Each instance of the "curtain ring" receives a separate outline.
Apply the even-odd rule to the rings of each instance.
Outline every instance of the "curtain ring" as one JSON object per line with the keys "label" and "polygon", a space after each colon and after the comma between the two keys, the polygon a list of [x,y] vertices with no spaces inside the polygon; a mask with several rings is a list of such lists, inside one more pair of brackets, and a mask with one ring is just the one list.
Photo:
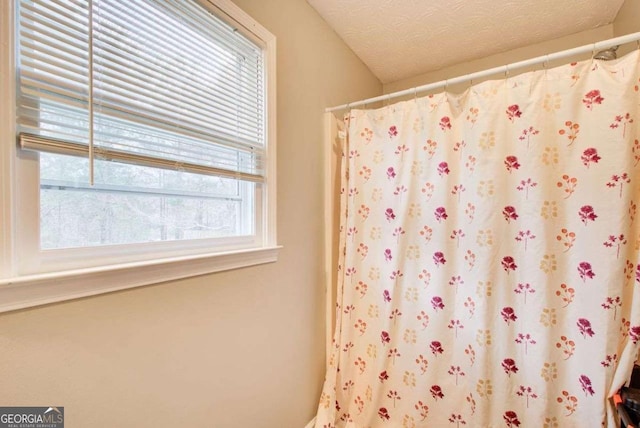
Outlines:
{"label": "curtain ring", "polygon": [[445,82],[444,90],[446,93],[448,89],[448,85],[449,79],[446,79]]}
{"label": "curtain ring", "polygon": [[592,52],[590,68],[593,71],[596,67],[597,69],[597,64],[595,64],[596,47],[596,43],[594,43],[592,47]]}
{"label": "curtain ring", "polygon": [[345,120],[344,118],[345,123],[349,124],[351,114],[350,103],[347,103],[345,109],[346,110],[345,115]]}
{"label": "curtain ring", "polygon": [[414,100],[418,101],[417,100],[417,87],[414,87],[413,90],[414,96]]}

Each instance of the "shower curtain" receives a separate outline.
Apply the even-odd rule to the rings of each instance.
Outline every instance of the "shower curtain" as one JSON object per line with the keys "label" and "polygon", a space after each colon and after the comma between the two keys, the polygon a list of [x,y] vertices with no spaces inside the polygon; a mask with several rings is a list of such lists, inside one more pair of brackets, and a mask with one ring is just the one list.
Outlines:
{"label": "shower curtain", "polygon": [[315,428],[352,427],[582,427],[615,426],[615,414],[607,400],[628,378],[638,352],[640,337],[640,232],[639,137],[640,68],[638,50],[614,62],[591,60],[476,84],[460,95],[446,92],[396,103],[376,110],[353,110],[347,115],[342,164],[340,250],[335,334],[316,419],[308,425]]}

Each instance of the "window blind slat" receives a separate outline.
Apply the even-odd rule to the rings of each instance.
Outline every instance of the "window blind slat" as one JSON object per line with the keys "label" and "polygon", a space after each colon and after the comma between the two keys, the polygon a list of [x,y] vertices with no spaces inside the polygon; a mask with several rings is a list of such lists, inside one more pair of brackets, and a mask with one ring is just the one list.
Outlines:
{"label": "window blind slat", "polygon": [[[187,50],[184,44],[179,43],[166,28],[166,24],[161,21],[157,22],[146,22],[141,17],[133,15],[133,13],[124,14],[121,21],[113,23],[105,22],[103,35],[106,42],[119,50],[129,51],[144,60],[148,68],[160,71],[165,70],[167,64],[174,66],[173,73],[181,73],[187,71],[185,67],[185,60],[189,65],[188,73],[195,73],[198,69],[204,78],[215,71],[217,75],[224,75],[225,70],[235,77],[235,85],[238,80],[238,71],[237,67],[240,57],[232,52],[223,50],[217,44],[207,43],[205,39],[199,43],[190,40]],[[124,33],[117,30],[132,31],[133,27],[144,31],[145,38],[139,35],[134,46],[122,38]],[[259,73],[248,66],[243,71],[243,76],[255,82]],[[120,29],[118,25],[127,22],[128,26]],[[242,55],[243,61],[248,62],[247,55]],[[159,46],[162,55],[156,54]],[[261,57],[253,62],[257,63],[261,62]],[[97,43],[104,39],[96,38]],[[148,51],[149,47],[154,49]],[[176,27],[175,31],[180,31]]]}
{"label": "window blind slat", "polygon": [[[116,161],[138,165],[173,170],[177,169],[198,174],[210,175],[255,182],[260,182],[264,181],[261,175],[253,174],[237,171],[233,171],[196,164],[175,162],[170,160],[137,154],[125,153],[116,150],[100,149],[97,152],[97,158],[109,161]],[[47,152],[73,156],[86,157],[89,155],[88,147],[78,143],[44,138],[39,136],[26,134],[20,134],[20,144],[23,149]]]}
{"label": "window blind slat", "polygon": [[[180,73],[182,69],[176,61],[174,68],[167,71],[152,68],[150,62],[155,61],[155,57],[141,55],[137,58],[131,53],[127,56],[128,46],[119,45],[118,48],[114,48],[118,41],[109,36],[108,40],[109,44],[103,48],[109,52],[100,52],[96,61],[105,67],[109,66],[108,59],[112,59],[116,57],[128,60],[135,61],[136,64],[133,70],[127,70],[127,74],[131,74],[137,69],[142,68],[145,76],[152,74],[159,77],[163,73],[171,73],[174,80],[176,73]],[[225,79],[224,84],[228,87],[237,87],[238,92],[251,91],[250,96],[260,92],[256,87],[247,82],[247,79],[239,79],[239,85],[237,77],[234,82],[225,75],[220,75],[219,79]],[[185,84],[192,86],[197,86],[197,93],[207,88],[198,83],[200,79],[193,79],[193,75],[184,77],[182,80]],[[171,63],[171,58],[163,58],[163,67],[167,68],[170,66],[166,63]],[[211,72],[203,69],[202,80],[206,79],[206,74]],[[112,67],[122,68],[123,64],[115,59],[119,66],[113,65]],[[196,58],[192,58],[194,63],[199,62]],[[98,46],[102,49],[102,45],[98,41]],[[237,93],[233,96],[237,100]],[[252,108],[252,105],[248,105],[247,108]],[[232,97],[227,99],[233,100]]]}
{"label": "window blind slat", "polygon": [[[57,62],[51,62],[46,64],[42,64],[34,60],[24,58],[23,63],[28,68],[24,71],[23,76],[29,76],[34,80],[45,81],[59,85],[68,89],[72,87],[78,87],[77,83],[84,81],[85,83],[84,87],[86,90],[86,84],[88,77],[84,70]],[[62,85],[66,80],[70,84]]]}
{"label": "window blind slat", "polygon": [[214,83],[223,88],[229,88],[249,96],[262,98],[262,94],[251,80],[247,79],[240,81],[234,78],[237,73],[237,65],[235,71],[230,70],[226,73],[216,73],[216,80],[211,82],[208,87],[205,83],[211,74],[211,70],[205,70],[201,72],[202,81],[194,80],[192,76],[186,75],[179,61],[173,60],[164,60],[161,67],[149,68],[149,62],[156,60],[150,56],[141,55],[124,48],[115,49],[109,39],[105,41],[97,41],[94,54],[96,63],[100,65],[101,70],[110,69],[116,70],[119,74],[151,76],[171,81],[177,81],[197,91],[210,91]]}
{"label": "window blind slat", "polygon": [[172,133],[145,129],[144,131],[132,131],[130,126],[124,125],[117,121],[110,120],[108,116],[99,116],[98,126],[104,126],[106,130],[101,130],[100,134],[101,138],[105,138],[110,135],[123,139],[122,138],[123,133],[110,133],[110,131],[127,131],[126,138],[129,141],[138,141],[142,144],[145,144],[145,137],[151,137],[154,139],[146,143],[150,146],[156,145],[155,139],[171,140],[174,144],[167,147],[169,149],[176,147],[182,148],[190,145],[200,147],[200,152],[205,152],[209,154],[215,151],[221,151],[239,153],[252,153],[257,156],[261,156],[263,152],[262,147],[257,147],[248,145],[244,146],[238,145],[235,139],[231,145],[218,139],[218,144],[214,145],[192,137],[187,137],[177,138]]}
{"label": "window blind slat", "polygon": [[86,89],[81,82],[73,81],[63,81],[59,78],[43,75],[39,73],[34,73],[29,70],[22,70],[19,82],[23,85],[22,92],[31,94],[37,96],[42,93],[50,93],[49,99],[53,99],[55,94],[58,96],[54,98],[61,99],[66,98],[71,100],[88,101],[88,94],[81,92]]}
{"label": "window blind slat", "polygon": [[[34,25],[33,23],[27,22],[22,26],[21,33],[21,46],[28,46],[32,49],[35,49],[36,44],[32,42],[36,41],[49,46],[59,52],[69,52],[73,54],[70,58],[78,56],[82,57],[83,52],[86,62],[86,48],[88,41],[88,34],[71,34],[48,27]],[[23,51],[23,55],[29,53],[29,51]]]}
{"label": "window blind slat", "polygon": [[[172,139],[166,134],[161,134],[157,132],[148,132],[144,134],[132,135],[130,128],[122,127],[118,122],[98,120],[97,124],[102,141],[100,145],[108,146],[126,151],[130,149],[134,152],[142,146],[148,150],[161,155],[166,155],[170,157],[178,157],[184,161],[203,162],[207,164],[226,165],[237,165],[238,148],[225,148],[224,146],[207,144],[197,140],[183,138],[179,140]],[[66,123],[63,133],[55,126],[58,122],[54,119],[47,119],[52,113],[47,113],[39,117],[40,127],[44,129],[46,136],[57,136],[63,139],[67,139],[71,136],[76,135],[83,140],[87,140],[86,122],[88,118],[80,112],[70,110],[66,112],[56,109],[55,113],[58,118],[63,114]],[[244,150],[239,151],[246,156],[252,156],[253,160],[247,164],[243,170],[262,170],[261,152],[248,147]],[[150,136],[156,139],[171,140],[171,144],[157,144],[158,148],[153,148],[154,144],[150,144],[145,138]],[[31,118],[38,117],[33,115],[39,112],[32,110]],[[127,140],[123,141],[123,132],[126,132]],[[168,146],[172,148],[173,152],[166,152]],[[29,117],[26,113],[23,117]],[[122,131],[117,133],[112,131]]]}
{"label": "window blind slat", "polygon": [[[141,147],[147,152],[152,152],[178,161],[199,162],[208,165],[226,166],[231,170],[233,165],[245,172],[253,172],[262,170],[262,159],[261,152],[248,148],[243,151],[239,151],[235,148],[226,148],[220,145],[207,144],[197,140],[183,138],[179,140],[172,139],[170,134],[162,134],[158,132],[150,132],[132,135],[130,128],[124,127],[117,122],[106,119],[97,121],[97,126],[101,140],[100,146],[110,147],[126,152],[139,152]],[[40,117],[40,129],[45,137],[56,137],[62,139],[68,139],[72,136],[76,136],[85,144],[88,137],[86,130],[82,125],[89,118],[80,111],[69,110],[62,112],[58,109],[54,112],[46,111]],[[55,120],[64,114],[67,124],[62,131],[56,126],[58,122]],[[149,142],[148,137],[172,142],[173,144],[158,143],[157,148]],[[238,155],[251,158],[243,167],[237,166]],[[54,113],[57,118],[50,118]]]}
{"label": "window blind slat", "polygon": [[63,14],[58,13],[55,9],[50,7],[54,4],[43,2],[32,1],[22,3],[20,15],[24,18],[29,19],[33,22],[39,23],[43,26],[57,29],[67,34],[79,33],[86,32],[86,16],[84,21],[79,14],[72,18],[65,18]]}
{"label": "window blind slat", "polygon": [[[146,120],[146,123],[144,117],[138,116],[137,121],[141,119],[140,123],[146,126],[166,131],[175,135],[176,140],[181,136],[197,139],[204,142],[208,142],[208,140],[202,140],[202,134],[191,128],[183,128],[178,130],[175,126],[165,123],[161,126],[157,126],[157,122],[150,120]],[[253,150],[254,152],[263,153],[265,148],[262,146],[257,146],[250,141],[243,140],[236,138],[228,138],[223,135],[215,137],[215,144],[235,149],[239,151],[244,150]],[[121,119],[122,120],[128,120],[131,115],[119,110],[109,112],[108,117]]]}
{"label": "window blind slat", "polygon": [[[262,157],[259,152],[253,152],[249,150],[242,151],[211,145],[204,147],[198,141],[182,139],[181,141],[172,140],[170,136],[155,134],[154,137],[160,140],[171,140],[174,144],[171,146],[173,151],[167,151],[168,145],[165,143],[149,144],[138,136],[132,135],[126,140],[122,140],[122,134],[103,132],[101,134],[103,138],[111,138],[114,140],[109,142],[108,146],[115,148],[119,148],[125,151],[137,151],[141,143],[148,145],[147,149],[156,153],[169,154],[174,157],[179,157],[183,159],[199,160],[207,164],[228,164],[232,165],[237,164],[237,160],[239,155],[245,158],[251,158],[251,161],[246,163],[245,169],[256,170],[262,169]],[[122,130],[112,126],[108,126],[110,130]]]}
{"label": "window blind slat", "polygon": [[[109,153],[111,160],[175,169],[188,164],[191,171],[253,181],[263,181],[265,157],[263,57],[262,49],[197,3],[153,0],[93,0],[91,14],[88,0],[19,0],[20,47],[18,57],[18,129],[27,141],[39,141],[24,148],[48,151],[55,150],[57,139],[70,151],[88,153],[89,134],[93,133],[93,147],[97,154]],[[89,35],[89,15],[93,16],[93,35]],[[93,76],[89,77],[88,60],[93,60]]]}
{"label": "window blind slat", "polygon": [[[114,57],[109,66],[103,66],[100,61],[99,81],[117,86],[120,81],[135,85],[145,91],[146,97],[154,97],[156,93],[160,95],[170,93],[173,99],[178,97],[188,102],[189,100],[213,107],[223,115],[248,115],[252,118],[260,112],[256,102],[262,102],[262,96],[251,98],[244,88],[227,87],[220,85],[218,91],[214,92],[204,86],[189,82],[185,80],[171,81],[168,76],[157,74],[150,75],[143,72],[135,73],[121,73],[115,66],[128,67],[134,69],[140,65],[133,63],[126,63]],[[244,98],[248,98],[250,102],[246,102]],[[234,96],[243,98],[235,98],[234,104]]]}
{"label": "window blind slat", "polygon": [[[196,31],[200,32],[205,38],[214,33],[220,36],[223,40],[230,39],[231,41],[229,45],[235,49],[242,49],[244,46],[244,52],[260,57],[262,56],[262,47],[258,45],[253,41],[245,37],[234,28],[222,20],[212,20],[208,19],[211,13],[210,11],[193,2],[184,2],[180,0],[168,0],[158,4],[173,14],[180,15],[187,17],[184,22]],[[229,37],[232,33],[233,37]]]}
{"label": "window blind slat", "polygon": [[85,4],[80,1],[70,0],[48,0],[45,4],[44,1],[41,5],[49,8],[59,14],[64,15],[65,20],[73,20],[81,22],[85,22],[88,10]]}
{"label": "window blind slat", "polygon": [[179,112],[167,106],[146,104],[143,114],[137,107],[132,108],[125,98],[121,103],[112,95],[117,95],[116,91],[111,89],[109,99],[99,91],[96,91],[96,95],[104,98],[105,102],[95,110],[103,111],[107,114],[111,114],[114,111],[107,106],[112,105],[117,105],[116,110],[129,115],[131,119],[140,119],[145,118],[152,121],[162,118],[162,122],[169,124],[175,129],[187,128],[198,132],[201,136],[220,137],[232,138],[237,135],[238,141],[252,146],[256,146],[256,139],[242,138],[244,134],[240,128],[235,128],[233,133],[224,132],[226,129],[212,129],[209,121],[205,121],[193,115],[189,115]]}
{"label": "window blind slat", "polygon": [[[144,104],[146,108],[157,110],[159,116],[172,117],[179,121],[183,118],[188,121],[190,117],[203,124],[209,123],[212,134],[216,132],[216,125],[224,132],[228,133],[241,132],[245,130],[257,132],[257,128],[254,121],[245,113],[219,109],[215,110],[200,102],[196,99],[190,99],[172,98],[170,92],[156,90],[153,94],[147,92],[143,94],[143,89],[134,82],[126,83],[122,81],[116,81],[117,85],[110,84],[111,80],[100,82],[100,86],[95,88],[95,94],[102,100],[95,104],[98,109],[102,106],[113,109],[117,105],[126,105],[132,103]],[[199,106],[197,113],[191,113],[190,107]],[[202,114],[207,112],[213,113],[203,119]]]}
{"label": "window blind slat", "polygon": [[[242,44],[243,40],[249,41],[245,37],[238,34],[231,26],[219,19],[210,19],[212,14],[201,6],[197,4],[197,8],[209,18],[202,21],[195,27],[193,20],[187,11],[189,6],[196,6],[194,2],[182,4],[168,1],[158,2],[153,2],[151,7],[144,7],[144,1],[138,0],[123,2],[119,0],[97,0],[109,5],[101,10],[108,11],[115,10],[126,11],[127,18],[140,16],[144,20],[156,27],[161,24],[160,28],[164,25],[173,24],[184,31],[189,29],[188,43],[198,46],[204,44],[215,47],[225,47],[231,52],[242,53],[249,55],[262,56],[260,47],[251,42]],[[224,54],[225,50],[221,50],[219,54]],[[175,18],[179,16],[180,22]]]}

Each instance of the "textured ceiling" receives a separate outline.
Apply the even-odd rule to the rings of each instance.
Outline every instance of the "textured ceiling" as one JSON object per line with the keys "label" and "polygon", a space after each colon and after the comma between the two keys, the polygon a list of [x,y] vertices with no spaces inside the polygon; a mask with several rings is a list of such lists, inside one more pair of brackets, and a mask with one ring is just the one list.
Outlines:
{"label": "textured ceiling", "polygon": [[606,25],[613,21],[624,0],[307,0],[382,82],[389,83],[454,64],[541,42]]}

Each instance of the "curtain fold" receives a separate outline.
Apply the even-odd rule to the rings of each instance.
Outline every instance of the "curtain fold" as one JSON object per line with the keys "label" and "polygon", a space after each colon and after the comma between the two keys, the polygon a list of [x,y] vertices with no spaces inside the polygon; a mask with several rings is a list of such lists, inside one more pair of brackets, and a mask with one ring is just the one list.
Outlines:
{"label": "curtain fold", "polygon": [[638,215],[640,146],[638,127],[640,70],[638,50],[614,62],[586,61],[475,85],[462,94],[443,93],[402,102],[375,110],[353,110],[347,115],[342,164],[340,252],[335,331],[332,351],[316,418],[309,427],[500,427],[541,426],[546,427],[615,426],[615,415],[607,409],[608,397],[624,383],[638,354],[640,335],[640,228]]}

